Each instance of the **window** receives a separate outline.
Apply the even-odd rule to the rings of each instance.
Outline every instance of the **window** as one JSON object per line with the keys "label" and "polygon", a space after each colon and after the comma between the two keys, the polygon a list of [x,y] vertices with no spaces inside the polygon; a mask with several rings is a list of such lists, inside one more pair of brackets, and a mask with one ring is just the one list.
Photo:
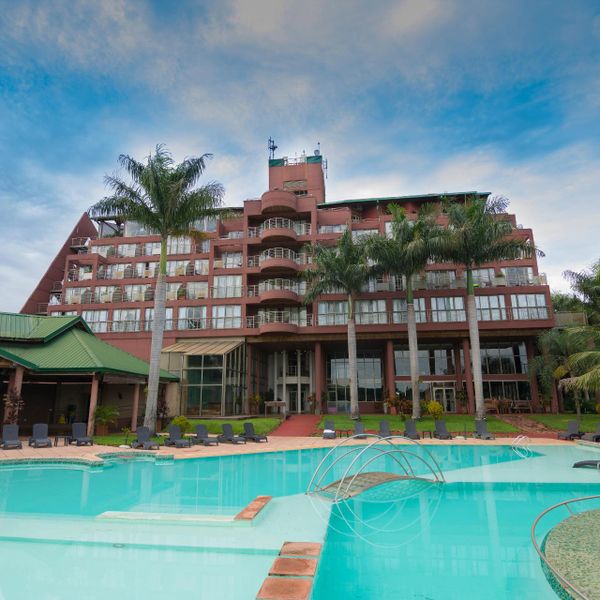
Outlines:
{"label": "window", "polygon": [[432,317],[432,322],[453,322],[466,320],[463,297],[431,297]]}
{"label": "window", "polygon": [[117,255],[120,257],[134,257],[141,254],[137,252],[137,244],[120,244],[117,248]]}
{"label": "window", "polygon": [[475,301],[477,312],[477,317],[478,321],[492,321],[505,320],[506,318],[505,299],[503,295],[494,295],[490,296],[486,295],[484,296],[476,296]]}
{"label": "window", "polygon": [[546,303],[546,296],[543,294],[513,294],[511,298],[513,318],[517,320],[538,319],[548,319],[548,311]]}
{"label": "window", "polygon": [[98,254],[106,258],[109,256],[114,255],[115,251],[115,247],[112,245],[101,245],[95,246],[95,245],[91,247],[91,252]]}
{"label": "window", "polygon": [[87,311],[83,311],[82,314],[83,319],[87,322],[93,332],[98,333],[104,333],[107,331],[108,311],[106,310],[89,310]]}
{"label": "window", "polygon": [[154,235],[153,232],[148,229],[143,225],[137,222],[133,221],[129,221],[125,223],[124,233],[124,237],[132,237],[141,236]]}
{"label": "window", "polygon": [[347,228],[347,224],[338,224],[334,225],[318,225],[318,233],[320,234],[343,233]]}
{"label": "window", "polygon": [[80,287],[71,287],[65,289],[64,296],[64,304],[78,304],[87,303],[91,302],[92,294],[90,288]]}
{"label": "window", "polygon": [[207,310],[206,306],[197,306],[193,307],[180,307],[178,315],[178,329],[184,330],[187,329],[203,329],[207,327],[207,320],[206,318]]}
{"label": "window", "polygon": [[189,254],[192,250],[192,245],[191,238],[187,237],[173,237],[169,236],[167,240],[167,254]]}
{"label": "window", "polygon": [[208,298],[208,282],[203,281],[201,282],[188,282],[186,285],[187,291],[186,295],[188,299],[203,299]]}
{"label": "window", "polygon": [[219,329],[226,328],[241,328],[241,305],[219,305],[217,306],[213,306],[212,310],[213,328]]}
{"label": "window", "polygon": [[331,302],[319,302],[318,307],[318,325],[343,325],[347,324],[347,301],[333,301]]}
{"label": "window", "polygon": [[[378,401],[383,399],[383,373],[381,357],[377,352],[358,352],[357,360],[358,393],[359,401]],[[330,355],[327,360],[328,406],[332,412],[340,412],[349,410],[350,395],[348,357],[344,355]]]}
{"label": "window", "polygon": [[472,273],[474,284],[483,286],[490,285],[493,283],[495,276],[495,272],[493,268],[481,268],[477,269],[473,269]]}
{"label": "window", "polygon": [[[154,317],[154,308],[146,308],[144,315],[144,331],[151,331]],[[173,330],[173,307],[167,307],[165,311],[165,330]]]}
{"label": "window", "polygon": [[160,242],[148,242],[144,244],[144,255],[148,256],[155,255],[160,255],[161,250],[161,246]]}
{"label": "window", "polygon": [[305,307],[280,307],[282,308],[268,309],[259,309],[257,315],[259,325],[265,323],[271,323],[278,322],[295,324],[303,327],[311,324],[311,316]]}
{"label": "window", "polygon": [[[446,346],[426,347],[420,347],[418,353],[418,369],[420,375],[451,375],[455,374],[455,368],[453,350],[451,345]],[[408,346],[401,346],[394,349],[395,361],[395,368],[396,376],[410,376],[410,360]]]}
{"label": "window", "polygon": [[242,266],[242,252],[224,252],[221,257],[221,259],[223,264],[223,268],[238,268]]}
{"label": "window", "polygon": [[383,324],[387,323],[386,300],[360,300],[355,303],[356,309],[356,324]]}
{"label": "window", "polygon": [[508,286],[515,285],[527,285],[533,283],[533,272],[532,267],[508,267],[502,269],[506,279],[506,283]]}
{"label": "window", "polygon": [[455,282],[456,278],[456,272],[452,270],[441,270],[437,271],[426,271],[426,279],[427,287],[431,289],[444,288],[448,288]]}
{"label": "window", "polygon": [[528,360],[525,342],[496,342],[492,344],[483,343],[480,350],[483,374],[526,374],[528,371]]}
{"label": "window", "polygon": [[[406,299],[393,299],[393,323],[407,323],[407,303]],[[416,323],[426,323],[425,299],[423,298],[413,298]]]}
{"label": "window", "polygon": [[139,331],[140,327],[140,309],[115,309],[113,312],[113,316],[112,331],[117,332],[126,332]]}
{"label": "window", "polygon": [[123,287],[125,296],[128,300],[133,302],[149,300],[153,300],[152,289],[152,285],[127,285]]}
{"label": "window", "polygon": [[209,216],[198,220],[194,222],[194,227],[197,231],[206,232],[212,232],[216,231],[216,225],[217,221],[215,216]]}
{"label": "window", "polygon": [[226,276],[215,276],[213,279],[214,283],[213,292],[213,298],[219,298],[242,297],[242,275],[228,275]]}
{"label": "window", "polygon": [[141,262],[135,264],[136,276],[142,278],[154,278],[158,273],[158,262]]}
{"label": "window", "polygon": [[207,275],[209,271],[209,263],[208,259],[199,259],[194,261],[194,270],[196,275]]}
{"label": "window", "polygon": [[210,249],[210,244],[211,240],[209,239],[205,239],[198,241],[196,244],[196,252],[199,253],[208,253]]}
{"label": "window", "polygon": [[355,242],[363,238],[371,235],[375,235],[379,234],[379,230],[377,229],[362,229],[360,230],[353,230],[352,233],[352,238]]}
{"label": "window", "polygon": [[95,289],[95,295],[94,293],[95,302],[104,303],[109,303],[113,301],[112,299],[114,295],[118,288],[115,286],[97,286]]}
{"label": "window", "polygon": [[194,266],[191,261],[183,260],[178,261],[167,261],[167,276],[178,276],[193,275]]}

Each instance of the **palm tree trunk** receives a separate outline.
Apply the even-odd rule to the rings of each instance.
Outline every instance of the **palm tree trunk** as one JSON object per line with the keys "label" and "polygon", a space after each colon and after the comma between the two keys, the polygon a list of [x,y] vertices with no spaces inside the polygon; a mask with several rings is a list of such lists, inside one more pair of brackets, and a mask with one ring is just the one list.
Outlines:
{"label": "palm tree trunk", "polygon": [[349,373],[350,383],[350,411],[352,419],[359,419],[358,392],[357,369],[357,355],[356,332],[352,297],[348,295],[348,320],[347,324],[348,340]]}
{"label": "palm tree trunk", "polygon": [[576,412],[577,420],[580,421],[581,419],[581,402],[580,393],[577,389],[574,392],[574,401]]}
{"label": "palm tree trunk", "polygon": [[477,419],[481,419],[485,418],[485,407],[483,393],[482,373],[479,334],[472,273],[469,268],[467,271],[467,315],[469,330],[471,353],[472,372],[475,396],[475,406]]}
{"label": "palm tree trunk", "polygon": [[167,252],[166,239],[161,239],[161,251],[159,269],[154,298],[154,313],[152,328],[151,349],[148,380],[148,392],[146,402],[144,421],[144,426],[148,427],[153,434],[156,428],[157,408],[160,374],[160,362],[163,338],[166,316],[166,262]]}
{"label": "palm tree trunk", "polygon": [[412,400],[412,419],[420,419],[419,371],[418,369],[418,347],[416,319],[412,286],[411,277],[407,275],[406,279],[407,295],[407,317],[408,339],[411,384]]}

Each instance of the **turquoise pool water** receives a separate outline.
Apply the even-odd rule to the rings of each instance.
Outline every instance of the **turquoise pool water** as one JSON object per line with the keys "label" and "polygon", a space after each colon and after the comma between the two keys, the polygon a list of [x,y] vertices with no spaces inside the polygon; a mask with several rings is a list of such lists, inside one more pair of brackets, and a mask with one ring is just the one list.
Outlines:
{"label": "turquoise pool water", "polygon": [[[447,484],[398,482],[375,488],[329,512],[330,504],[303,494],[325,450],[299,451],[188,460],[159,465],[151,461],[115,461],[101,469],[28,467],[24,468],[0,467],[0,599],[10,600],[31,597],[60,600],[85,589],[86,599],[163,599],[165,594],[237,600],[253,599],[283,541],[326,541],[313,590],[313,600],[339,598],[432,599],[551,599],[556,597],[546,582],[529,538],[531,523],[544,508],[564,499],[600,492],[600,473],[571,469],[572,462],[599,454],[582,447],[536,447],[533,455],[523,459],[506,446],[429,446],[445,474]],[[253,526],[245,526],[227,520],[258,495],[271,495],[276,497]],[[108,510],[142,515],[139,520],[128,522],[103,518]],[[328,476],[329,482],[340,477],[349,463],[342,460]],[[373,470],[395,469],[390,457],[374,463]],[[143,520],[146,513],[163,515],[165,522]]]}

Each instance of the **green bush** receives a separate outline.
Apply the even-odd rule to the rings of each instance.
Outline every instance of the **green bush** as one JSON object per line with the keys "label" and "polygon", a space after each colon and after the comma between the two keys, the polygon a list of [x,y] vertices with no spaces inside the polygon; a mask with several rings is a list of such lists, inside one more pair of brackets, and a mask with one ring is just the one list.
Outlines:
{"label": "green bush", "polygon": [[106,405],[102,406],[97,406],[94,414],[95,418],[95,422],[100,425],[106,425],[115,424],[119,415],[119,411],[117,407],[110,405]]}
{"label": "green bush", "polygon": [[600,403],[599,403],[595,405],[595,410],[597,414],[600,414]]}
{"label": "green bush", "polygon": [[191,422],[184,416],[178,416],[172,419],[171,425],[179,426],[183,435],[185,433],[191,432],[193,428]]}
{"label": "green bush", "polygon": [[440,419],[444,413],[442,405],[438,402],[432,400],[427,403],[427,413],[434,419]]}

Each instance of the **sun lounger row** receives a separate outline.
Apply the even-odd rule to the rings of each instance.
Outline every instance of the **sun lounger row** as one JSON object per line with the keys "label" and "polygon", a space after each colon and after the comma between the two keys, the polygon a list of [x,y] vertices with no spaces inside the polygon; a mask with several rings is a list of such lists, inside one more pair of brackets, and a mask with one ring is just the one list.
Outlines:
{"label": "sun lounger row", "polygon": [[[0,448],[5,450],[12,449],[22,449],[22,443],[19,438],[19,426],[15,424],[5,424],[2,430],[2,437],[0,441]],[[87,436],[87,425],[84,423],[73,423],[71,434],[59,436],[65,440],[65,445],[74,443],[78,446],[85,445],[93,445],[93,439]],[[48,425],[44,423],[33,424],[32,433],[28,440],[29,446],[34,448],[51,447],[52,442],[48,434]],[[56,445],[59,437],[55,435],[55,440],[54,445]]]}
{"label": "sun lounger row", "polygon": [[567,425],[567,430],[558,434],[558,439],[567,440],[581,439],[587,441],[596,442],[596,443],[600,442],[600,422],[596,424],[596,428],[595,432],[583,434],[580,430],[580,423],[576,420],[570,420]]}
{"label": "sun lounger row", "polygon": [[[378,435],[381,437],[390,437],[394,435],[400,435],[412,439],[417,440],[421,437],[417,429],[415,419],[407,419],[404,423],[404,431],[401,433],[391,431],[389,421],[381,421],[379,427]],[[473,437],[485,440],[494,440],[495,436],[488,431],[486,421],[482,420],[475,420],[476,431],[473,433]],[[437,439],[448,440],[453,437],[448,430],[444,420],[435,420],[434,429],[432,436]],[[323,433],[323,439],[336,439],[336,434],[335,425],[332,420],[326,420]],[[357,421],[354,426],[354,431],[353,436],[359,439],[363,439],[367,438],[364,428],[364,423]],[[346,429],[339,432],[343,432],[349,433]]]}

